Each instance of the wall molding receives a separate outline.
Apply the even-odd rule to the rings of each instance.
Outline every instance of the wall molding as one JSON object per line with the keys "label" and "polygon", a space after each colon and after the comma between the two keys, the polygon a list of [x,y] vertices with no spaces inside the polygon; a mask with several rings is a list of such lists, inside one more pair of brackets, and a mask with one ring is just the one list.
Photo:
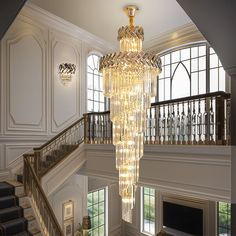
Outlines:
{"label": "wall molding", "polygon": [[[49,33],[50,41],[49,51],[51,56],[50,55],[51,60],[50,65],[51,63],[51,70],[49,71],[50,77],[50,87],[52,92],[51,95],[51,131],[52,133],[56,133],[67,127],[70,124],[78,119],[80,114],[79,101],[80,100],[79,93],[80,89],[79,84],[81,69],[81,42],[77,39],[71,38],[67,35],[61,35],[60,33],[51,30]],[[74,76],[75,89],[71,87],[67,88],[62,85],[64,90],[65,89],[74,89],[75,91],[75,101],[72,102],[75,104],[75,113],[73,114],[65,120],[60,123],[55,115],[55,94],[56,96],[55,84],[58,80],[59,82],[59,77],[55,75],[55,71],[57,71],[57,67],[60,66],[55,64],[55,51],[58,44],[63,44],[69,47],[73,50],[75,58],[75,59],[76,60],[72,62],[76,65],[76,73]],[[62,63],[65,61],[61,62]]]}
{"label": "wall molding", "polygon": [[[186,146],[157,145],[145,145],[145,154],[141,160],[139,185],[153,186],[164,191],[206,199],[229,201],[231,192],[230,183],[231,158],[230,156],[231,150],[230,146],[226,147],[218,146]],[[118,172],[115,167],[114,146],[112,145],[107,145],[89,144],[85,145],[87,162],[81,172],[83,174],[91,177],[108,178],[111,180],[118,181]]]}
{"label": "wall molding", "polygon": [[152,51],[156,53],[160,53],[166,50],[182,45],[199,41],[206,41],[205,39],[196,26],[191,22],[176,28],[170,31],[165,32],[161,34],[157,37],[145,42],[144,43],[144,47],[145,51]]}
{"label": "wall molding", "polygon": [[113,51],[117,48],[113,45],[81,28],[61,18],[41,8],[32,3],[27,2],[24,7],[21,11],[20,15],[32,18],[41,23],[49,27],[53,26],[53,28],[66,33],[73,36],[73,37],[81,39],[84,42],[91,45],[96,45],[101,51],[108,52]]}
{"label": "wall molding", "polygon": [[[5,134],[17,134],[22,132],[25,133],[46,133],[45,110],[45,82],[46,70],[45,66],[46,56],[46,45],[45,38],[43,38],[38,29],[32,28],[28,25],[20,29],[14,29],[14,25],[13,25],[10,32],[5,36],[3,42],[5,53],[3,52],[2,57],[3,55],[6,59],[5,65],[3,62],[4,73],[3,80],[3,85],[6,89],[4,93],[5,108],[6,112],[5,123]],[[42,111],[41,116],[38,123],[32,124],[28,124],[20,122],[20,124],[15,118],[13,113],[12,115],[11,104],[11,100],[10,102],[11,97],[10,78],[10,60],[11,46],[16,44],[26,37],[31,37],[37,44],[41,50],[42,56],[41,61],[42,59],[42,77],[41,103]]]}

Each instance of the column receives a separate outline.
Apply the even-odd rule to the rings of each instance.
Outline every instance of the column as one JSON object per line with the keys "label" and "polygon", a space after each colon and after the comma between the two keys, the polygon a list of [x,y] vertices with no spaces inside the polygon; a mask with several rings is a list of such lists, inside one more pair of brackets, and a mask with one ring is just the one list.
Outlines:
{"label": "column", "polygon": [[231,235],[236,235],[236,120],[236,73],[236,69],[235,67],[234,71],[230,71],[231,79]]}

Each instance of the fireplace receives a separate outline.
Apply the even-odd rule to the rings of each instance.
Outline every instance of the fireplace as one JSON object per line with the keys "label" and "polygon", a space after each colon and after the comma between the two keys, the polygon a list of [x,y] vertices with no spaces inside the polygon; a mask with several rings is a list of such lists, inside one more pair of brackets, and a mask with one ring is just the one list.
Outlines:
{"label": "fireplace", "polygon": [[168,194],[162,194],[161,204],[162,214],[162,226],[164,227],[165,231],[173,235],[178,236],[187,236],[191,235],[198,236],[209,235],[215,232],[215,228],[213,223],[215,216],[215,203],[207,200],[199,199],[194,198]]}

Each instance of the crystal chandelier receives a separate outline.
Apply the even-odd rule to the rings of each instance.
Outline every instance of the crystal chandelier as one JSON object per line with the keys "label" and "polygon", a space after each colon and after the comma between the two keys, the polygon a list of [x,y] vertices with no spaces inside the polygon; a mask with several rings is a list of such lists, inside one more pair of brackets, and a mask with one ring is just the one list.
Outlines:
{"label": "crystal chandelier", "polygon": [[160,59],[156,54],[146,53],[142,52],[142,42],[144,39],[143,27],[139,26],[134,26],[134,22],[135,12],[139,9],[135,6],[127,6],[125,10],[129,18],[129,26],[121,27],[118,32],[118,39],[120,43],[120,52],[105,55],[100,60],[100,70],[103,74],[104,86],[104,95],[110,98],[110,117],[113,124],[113,143],[116,147],[116,167],[119,171],[119,193],[122,198],[122,219],[128,222],[132,223],[132,210],[135,200],[135,196],[136,184],[139,178],[139,159],[143,156],[144,142],[144,132],[146,128],[146,122],[147,110],[151,105],[151,97],[156,96],[157,82],[157,77],[161,70],[161,63]]}

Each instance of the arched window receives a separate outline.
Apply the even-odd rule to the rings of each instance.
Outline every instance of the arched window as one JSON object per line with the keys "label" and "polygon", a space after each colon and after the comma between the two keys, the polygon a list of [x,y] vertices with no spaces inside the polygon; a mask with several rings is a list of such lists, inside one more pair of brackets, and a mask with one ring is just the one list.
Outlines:
{"label": "arched window", "polygon": [[158,90],[157,101],[163,101],[183,97],[192,96],[205,93],[219,91],[225,91],[226,87],[225,72],[222,66],[218,57],[212,48],[206,43],[199,43],[197,44],[189,45],[179,48],[171,50],[161,54],[162,66],[162,72],[159,76]]}
{"label": "arched window", "polygon": [[99,73],[99,61],[100,57],[95,54],[91,54],[93,55],[88,56],[87,61],[87,111],[90,112],[96,112],[105,111],[106,107],[105,103],[105,99],[103,95],[103,79],[101,73]]}

